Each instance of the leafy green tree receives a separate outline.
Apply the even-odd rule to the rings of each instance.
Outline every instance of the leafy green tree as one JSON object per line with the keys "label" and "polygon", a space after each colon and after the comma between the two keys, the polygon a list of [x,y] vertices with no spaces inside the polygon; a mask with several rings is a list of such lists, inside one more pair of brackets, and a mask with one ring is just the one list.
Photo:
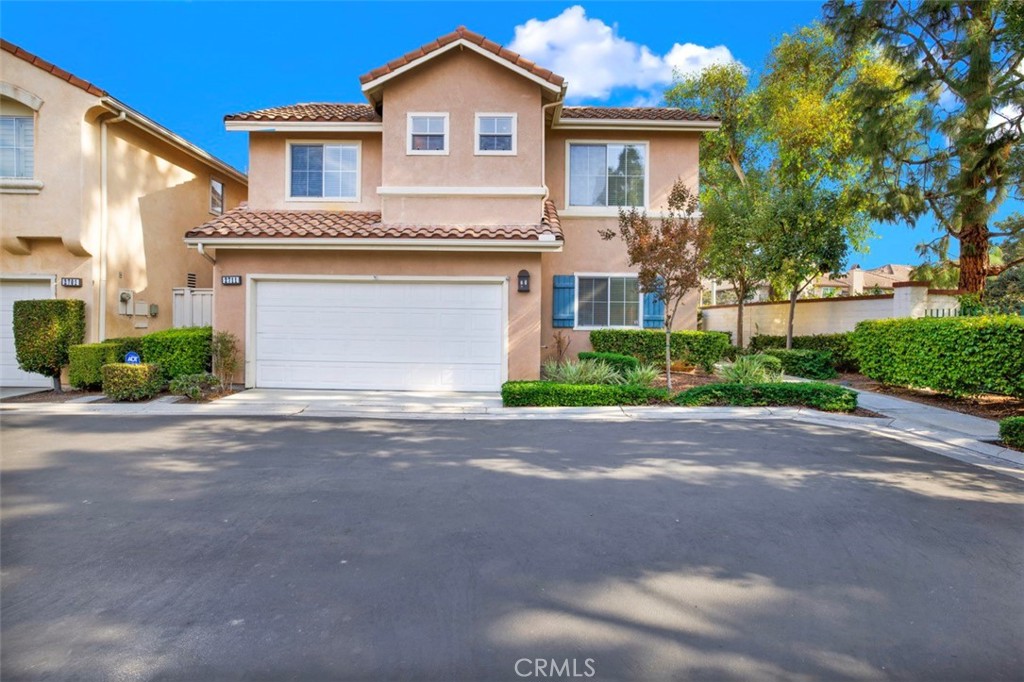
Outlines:
{"label": "leafy green tree", "polygon": [[1015,263],[994,264],[990,260],[991,231],[989,223],[995,211],[1013,191],[1020,197],[1024,153],[1021,148],[1024,79],[1020,4],[1012,0],[963,0],[936,2],[925,0],[829,0],[825,6],[826,24],[836,33],[847,56],[869,51],[877,57],[879,78],[855,84],[852,94],[858,124],[853,144],[872,162],[869,187],[885,199],[873,207],[881,220],[914,222],[930,213],[945,232],[933,245],[939,254],[947,250],[950,238],[959,241],[959,287],[972,292],[983,292],[987,276],[997,275]]}

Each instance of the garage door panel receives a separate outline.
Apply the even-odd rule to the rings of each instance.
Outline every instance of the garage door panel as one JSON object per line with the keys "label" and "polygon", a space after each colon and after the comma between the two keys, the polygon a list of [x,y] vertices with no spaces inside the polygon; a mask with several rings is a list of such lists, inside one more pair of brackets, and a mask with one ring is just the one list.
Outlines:
{"label": "garage door panel", "polygon": [[404,390],[498,390],[502,379],[504,322],[503,299],[504,288],[499,284],[402,282],[343,282],[285,281],[256,283],[256,318],[255,383],[264,387],[383,389]]}

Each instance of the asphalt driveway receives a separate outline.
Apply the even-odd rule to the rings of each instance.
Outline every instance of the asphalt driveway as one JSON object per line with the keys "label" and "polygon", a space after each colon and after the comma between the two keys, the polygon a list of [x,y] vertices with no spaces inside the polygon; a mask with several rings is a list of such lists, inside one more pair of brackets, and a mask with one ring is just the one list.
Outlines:
{"label": "asphalt driveway", "polygon": [[641,423],[130,418],[20,415],[2,420],[1,669],[2,679],[548,679],[594,672],[592,679],[1022,679],[1024,652],[1024,483],[889,440],[828,427],[783,422]]}

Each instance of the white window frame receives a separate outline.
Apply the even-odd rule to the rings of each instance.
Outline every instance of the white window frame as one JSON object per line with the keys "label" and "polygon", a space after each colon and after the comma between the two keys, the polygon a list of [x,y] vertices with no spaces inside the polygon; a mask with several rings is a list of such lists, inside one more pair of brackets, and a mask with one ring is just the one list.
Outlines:
{"label": "white window frame", "polygon": [[[9,175],[0,176],[3,180],[10,181],[20,181],[22,182],[34,180],[37,175],[36,168],[36,153],[38,132],[37,127],[37,112],[33,111],[31,116],[16,114],[3,114],[3,118],[10,118],[14,120],[26,120],[31,121],[30,125],[32,130],[32,143],[31,148],[27,150],[32,170],[31,175]],[[26,150],[16,146],[12,148],[16,150],[20,149],[20,154],[26,154]]]}
{"label": "white window frame", "polygon": [[[226,209],[226,185],[223,181],[215,177],[211,177],[210,180],[209,213],[213,215],[223,215]],[[221,205],[220,210],[215,209],[214,204],[214,184],[218,184],[220,187]]]}
{"label": "white window frame", "polygon": [[[569,139],[565,143],[564,210],[578,216],[617,216],[620,208],[628,209],[633,208],[646,210],[649,206],[651,153],[649,141],[637,140],[581,139]],[[570,204],[571,190],[571,146],[576,144],[587,145],[628,145],[641,146],[645,148],[644,189],[643,206],[579,206]]]}
{"label": "white window frame", "polygon": [[[285,176],[285,201],[291,203],[322,202],[333,203],[359,203],[361,199],[362,158],[362,142],[358,140],[318,139],[287,139],[286,143]],[[291,180],[292,176],[292,149],[294,145],[348,145],[355,146],[357,155],[356,164],[356,183],[354,196],[348,197],[296,197],[292,196]]]}
{"label": "white window frame", "polygon": [[579,313],[580,293],[580,279],[587,278],[627,278],[638,280],[638,274],[626,272],[611,273],[593,272],[574,273],[574,330],[587,331],[606,329],[643,329],[643,301],[644,293],[640,288],[638,282],[638,325],[609,325],[603,326],[581,325]]}
{"label": "white window frame", "polygon": [[[474,154],[478,156],[517,156],[517,142],[518,118],[517,113],[511,112],[479,112],[475,114],[474,135]],[[480,145],[481,131],[480,127],[482,118],[510,118],[512,122],[511,131],[511,150],[481,150]]]}
{"label": "white window frame", "polygon": [[[407,125],[406,129],[407,155],[440,156],[444,156],[449,155],[450,145],[450,121],[448,112],[407,112]],[[413,149],[412,141],[413,139],[412,122],[415,117],[441,117],[444,121],[444,145],[442,150],[419,150]]]}

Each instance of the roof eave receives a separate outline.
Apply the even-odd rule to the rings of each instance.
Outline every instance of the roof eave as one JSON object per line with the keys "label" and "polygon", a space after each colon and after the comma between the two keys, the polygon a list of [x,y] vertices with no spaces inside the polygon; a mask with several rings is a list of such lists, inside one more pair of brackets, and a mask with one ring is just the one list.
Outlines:
{"label": "roof eave", "polygon": [[228,131],[259,132],[357,132],[378,133],[383,131],[383,122],[331,121],[269,121],[247,120],[225,120],[225,128]]}
{"label": "roof eave", "polygon": [[525,240],[459,239],[427,239],[317,238],[278,238],[256,237],[229,238],[221,237],[186,237],[184,241],[190,248],[197,248],[200,244],[207,248],[220,249],[276,250],[422,251],[503,252],[560,252],[564,242],[546,235],[547,239]]}
{"label": "roof eave", "polygon": [[552,124],[552,129],[565,130],[592,130],[609,129],[624,130],[669,131],[687,130],[692,131],[705,131],[716,130],[721,127],[721,121],[685,120],[648,120],[626,119],[574,119],[561,118]]}

